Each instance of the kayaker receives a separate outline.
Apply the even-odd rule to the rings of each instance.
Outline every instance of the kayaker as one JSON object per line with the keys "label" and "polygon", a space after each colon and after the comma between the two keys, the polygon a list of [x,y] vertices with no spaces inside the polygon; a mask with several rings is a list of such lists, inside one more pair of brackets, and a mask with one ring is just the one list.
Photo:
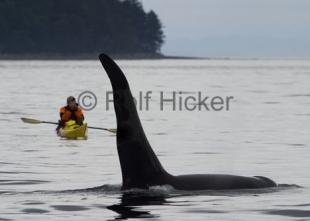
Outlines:
{"label": "kayaker", "polygon": [[60,119],[58,123],[58,128],[57,126],[56,130],[58,133],[59,129],[64,127],[66,122],[67,122],[70,120],[74,120],[77,124],[82,125],[84,120],[84,116],[82,110],[79,106],[76,100],[73,96],[69,96],[67,99],[67,105],[60,108]]}

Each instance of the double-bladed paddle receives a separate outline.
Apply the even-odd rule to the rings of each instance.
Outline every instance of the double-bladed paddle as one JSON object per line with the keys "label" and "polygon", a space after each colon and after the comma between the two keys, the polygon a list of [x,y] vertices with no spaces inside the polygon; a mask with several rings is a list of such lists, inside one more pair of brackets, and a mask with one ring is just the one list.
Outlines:
{"label": "double-bladed paddle", "polygon": [[[52,124],[57,125],[59,124],[55,122],[43,121],[39,120],[30,118],[21,118],[22,121],[26,123],[35,124],[42,124],[40,123],[47,124]],[[88,128],[92,129],[103,130],[108,131],[112,133],[116,133],[117,131],[117,129],[111,129],[98,127],[94,127],[88,126]]]}

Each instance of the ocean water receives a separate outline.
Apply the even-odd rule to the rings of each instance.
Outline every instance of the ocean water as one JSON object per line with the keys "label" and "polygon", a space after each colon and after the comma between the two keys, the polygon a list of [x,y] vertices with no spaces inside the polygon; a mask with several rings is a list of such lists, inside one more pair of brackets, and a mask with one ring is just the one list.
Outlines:
{"label": "ocean water", "polygon": [[[115,113],[111,104],[107,102],[111,85],[99,61],[0,61],[0,200],[0,220],[103,220],[126,219],[181,220],[310,220],[310,177],[309,173],[310,141],[310,60],[132,60],[130,61],[118,61],[126,75],[138,104],[140,118],[151,145],[165,169],[173,175],[199,173],[218,173],[251,176],[257,175],[269,177],[278,183],[280,187],[260,190],[212,191],[178,191],[169,186],[157,186],[147,190],[139,190],[121,191],[121,172],[116,147],[116,136],[108,132],[89,129],[89,140],[65,140],[55,136],[55,126],[44,124],[33,125],[22,123],[20,117],[30,117],[42,120],[58,121],[58,108],[65,104],[66,97],[72,95],[77,96],[86,90],[96,94],[97,104],[91,111],[85,111],[86,120],[90,126],[116,128]],[[198,98],[199,93],[209,101],[218,95],[223,98],[232,97],[229,106],[217,111],[209,107],[208,111]],[[166,99],[172,99],[175,91],[175,111],[171,102],[164,102],[162,106],[160,94]],[[184,102],[190,96],[187,105],[191,107],[200,103],[194,111],[186,110]],[[149,108],[147,110],[145,95],[150,90]],[[142,93],[142,100],[138,99]]]}

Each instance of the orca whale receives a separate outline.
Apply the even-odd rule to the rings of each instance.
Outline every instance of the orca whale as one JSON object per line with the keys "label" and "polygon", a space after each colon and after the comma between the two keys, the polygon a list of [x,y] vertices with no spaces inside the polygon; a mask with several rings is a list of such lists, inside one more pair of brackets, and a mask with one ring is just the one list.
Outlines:
{"label": "orca whale", "polygon": [[109,78],[112,85],[114,104],[117,122],[117,148],[122,174],[122,189],[139,188],[146,189],[151,186],[162,185],[169,185],[178,190],[218,190],[241,189],[263,188],[274,187],[278,186],[275,182],[268,178],[260,176],[249,177],[220,174],[199,174],[174,176],[170,174],[164,169],[150,145],[147,139],[140,121],[134,101],[126,78],[122,71],[119,67],[110,57],[105,54],[100,54],[99,58]]}

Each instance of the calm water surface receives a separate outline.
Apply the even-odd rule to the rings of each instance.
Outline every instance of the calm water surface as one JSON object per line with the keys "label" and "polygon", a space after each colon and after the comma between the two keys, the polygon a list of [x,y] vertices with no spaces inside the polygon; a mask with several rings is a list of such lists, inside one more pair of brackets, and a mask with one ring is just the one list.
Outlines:
{"label": "calm water surface", "polygon": [[[184,192],[175,190],[169,186],[153,187],[150,191],[135,190],[124,192],[120,191],[121,181],[121,174],[116,147],[115,136],[103,131],[89,130],[89,139],[85,141],[72,141],[60,139],[55,135],[54,127],[50,125],[31,125],[22,123],[19,117],[31,117],[44,120],[58,121],[58,109],[64,102],[68,95],[78,96],[82,91],[89,90],[97,94],[98,102],[96,108],[85,113],[88,125],[112,128],[116,126],[114,109],[106,110],[106,92],[111,90],[110,83],[99,61],[0,61],[0,154],[0,220],[106,220],[135,218],[163,220],[310,220],[310,177],[309,173],[310,141],[310,60],[161,60],[157,61],[140,60],[138,61],[119,61],[129,81],[134,96],[138,97],[140,92],[152,91],[150,109],[138,111],[148,138],[164,167],[172,174],[209,173],[224,173],[250,176],[255,175],[268,176],[281,185],[279,188],[247,191],[220,191]],[[199,90],[206,96],[233,96],[229,111],[191,111],[181,110],[173,111],[170,103],[164,104],[164,110],[160,111],[160,91],[169,97],[173,91],[182,91],[184,97],[191,95],[195,96]]]}

